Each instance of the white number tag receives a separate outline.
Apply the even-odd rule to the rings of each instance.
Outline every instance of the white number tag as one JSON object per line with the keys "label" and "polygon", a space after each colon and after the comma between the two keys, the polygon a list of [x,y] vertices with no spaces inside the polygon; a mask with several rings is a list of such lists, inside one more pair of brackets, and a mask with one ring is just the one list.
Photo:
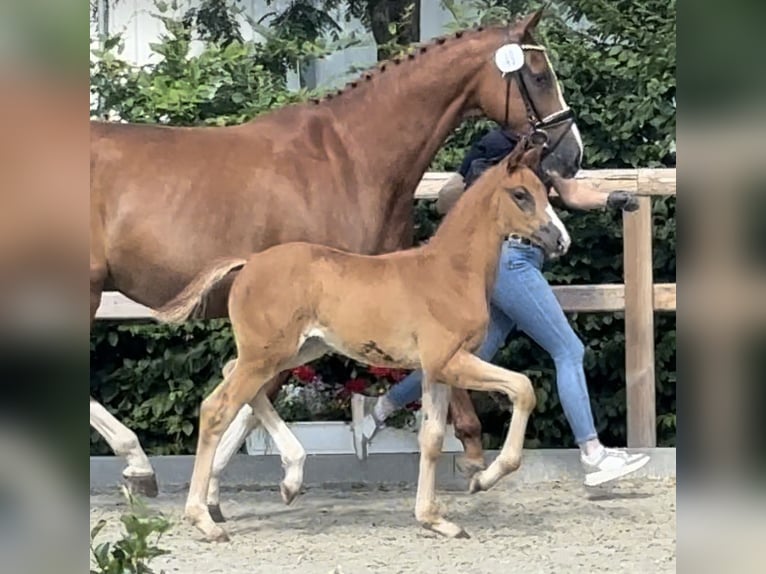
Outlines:
{"label": "white number tag", "polygon": [[514,72],[520,69],[524,66],[525,60],[524,53],[520,45],[515,43],[501,46],[495,53],[495,62],[499,70],[504,74]]}

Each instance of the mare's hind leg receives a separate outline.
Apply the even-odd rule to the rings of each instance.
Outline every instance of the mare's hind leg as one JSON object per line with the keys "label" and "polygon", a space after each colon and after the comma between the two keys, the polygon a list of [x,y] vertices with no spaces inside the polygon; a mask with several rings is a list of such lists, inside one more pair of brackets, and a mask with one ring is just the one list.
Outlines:
{"label": "mare's hind leg", "polygon": [[500,453],[487,469],[479,472],[472,478],[469,488],[471,493],[489,489],[504,476],[518,469],[521,463],[524,438],[528,420],[536,405],[536,397],[530,380],[525,375],[509,371],[486,362],[466,351],[459,351],[450,361],[442,372],[443,380],[451,385],[467,389],[486,391],[497,391],[505,393],[513,404],[513,410],[508,434]]}
{"label": "mare's hind leg", "polygon": [[[156,497],[158,493],[158,486],[155,473],[134,432],[127,428],[102,405],[91,396],[90,401],[90,424],[106,441],[115,454],[124,458],[128,464],[121,474],[132,492],[147,497]],[[107,276],[107,267],[105,259],[100,255],[100,249],[91,250],[90,265],[90,323],[94,320],[96,312],[100,304],[103,286]]]}
{"label": "mare's hind leg", "polygon": [[158,493],[158,487],[154,471],[135,434],[116,419],[106,408],[91,397],[90,402],[90,424],[102,436],[117,455],[125,458],[127,465],[122,474],[130,490],[134,493],[149,497],[156,497]]}

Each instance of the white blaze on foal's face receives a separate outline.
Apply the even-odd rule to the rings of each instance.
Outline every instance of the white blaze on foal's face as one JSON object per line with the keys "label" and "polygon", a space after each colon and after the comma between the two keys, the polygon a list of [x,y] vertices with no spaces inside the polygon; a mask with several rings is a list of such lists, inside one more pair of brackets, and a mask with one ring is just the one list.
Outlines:
{"label": "white blaze on foal's face", "polygon": [[552,224],[561,232],[561,238],[560,242],[561,248],[560,254],[566,254],[571,244],[571,239],[566,228],[550,204],[547,205],[545,212],[550,217]]}

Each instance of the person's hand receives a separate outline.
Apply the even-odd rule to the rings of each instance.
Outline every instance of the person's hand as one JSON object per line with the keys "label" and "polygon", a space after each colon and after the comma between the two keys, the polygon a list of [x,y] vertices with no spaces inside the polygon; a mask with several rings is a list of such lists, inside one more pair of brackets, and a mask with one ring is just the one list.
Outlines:
{"label": "person's hand", "polygon": [[449,179],[441,189],[436,203],[436,210],[441,215],[445,215],[454,205],[459,199],[465,190],[465,185],[462,177],[458,172]]}
{"label": "person's hand", "polygon": [[638,200],[634,193],[627,191],[617,190],[612,192],[608,195],[606,204],[609,209],[621,209],[624,211],[631,212],[637,210],[639,206]]}

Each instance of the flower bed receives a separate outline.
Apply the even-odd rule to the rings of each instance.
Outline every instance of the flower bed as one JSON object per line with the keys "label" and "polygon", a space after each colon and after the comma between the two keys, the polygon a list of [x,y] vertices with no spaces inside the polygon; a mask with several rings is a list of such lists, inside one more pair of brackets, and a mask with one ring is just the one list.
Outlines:
{"label": "flower bed", "polygon": [[[293,369],[290,379],[282,387],[274,406],[309,454],[355,454],[351,424],[350,400],[353,392],[371,396],[379,396],[406,377],[407,371],[375,367],[354,367],[349,378],[343,383],[327,381],[343,380],[335,377],[341,369],[330,361],[321,361],[318,369],[310,364]],[[389,418],[368,449],[368,454],[419,452],[417,432],[420,426],[420,402],[414,402]],[[277,454],[277,450],[266,431],[259,427],[248,436],[245,449],[249,455]],[[462,452],[462,446],[455,437],[451,425],[448,425],[443,448],[443,452]]]}
{"label": "flower bed", "polygon": [[[377,396],[384,394],[392,386],[400,382],[409,373],[399,369],[354,366],[348,379],[343,382],[342,373],[348,365],[334,365],[332,361],[322,361],[318,366],[306,365],[293,369],[291,377],[284,385],[275,402],[275,408],[286,422],[321,421],[351,421],[350,399],[353,393]],[[404,428],[413,429],[415,425],[415,414],[420,408],[420,402],[415,402],[390,417],[385,426],[392,428]]]}

